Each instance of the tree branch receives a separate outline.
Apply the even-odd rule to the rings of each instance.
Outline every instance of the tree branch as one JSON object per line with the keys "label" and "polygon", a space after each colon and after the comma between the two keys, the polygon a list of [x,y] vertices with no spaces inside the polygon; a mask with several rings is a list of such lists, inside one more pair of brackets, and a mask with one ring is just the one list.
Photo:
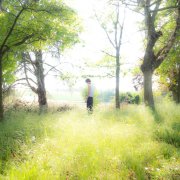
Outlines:
{"label": "tree branch", "polygon": [[155,10],[151,10],[150,12],[163,11],[163,10],[174,9],[178,8],[180,6],[168,6],[170,7],[166,7]]}
{"label": "tree branch", "polygon": [[122,24],[120,28],[120,34],[118,46],[119,52],[120,50],[120,49],[122,42],[122,38],[124,27],[125,20],[126,12],[126,6],[124,9],[124,15],[123,13],[124,17],[123,15],[123,20]]}
{"label": "tree branch", "polygon": [[27,79],[34,83],[36,85],[38,84],[31,78],[20,78],[22,79],[17,79],[15,82],[15,83],[19,81],[27,80]]}
{"label": "tree branch", "polygon": [[53,69],[61,74],[62,74],[62,72],[56,68],[56,67],[60,65],[61,64],[59,64],[55,66],[49,65],[51,64],[43,63],[51,67],[45,74],[44,76],[46,77],[50,71],[54,70]]}
{"label": "tree branch", "polygon": [[22,40],[10,46],[12,47],[9,48],[16,46],[14,47],[19,46],[25,43],[26,41],[34,36],[34,34],[30,34],[30,35],[25,36]]}
{"label": "tree branch", "polygon": [[177,37],[179,36],[180,32],[180,0],[178,3],[178,15],[176,21],[176,26],[173,33],[172,34],[169,39],[167,44],[161,49],[159,51],[156,55],[156,60],[154,66],[155,69],[158,68],[167,56],[173,45]]}
{"label": "tree branch", "polygon": [[111,45],[115,48],[116,48],[115,44],[113,42],[110,37],[109,33],[108,33],[106,28],[100,21],[96,13],[95,12],[95,16],[98,22],[104,31]]}
{"label": "tree branch", "polygon": [[154,22],[157,14],[158,12],[158,10],[162,0],[158,0],[157,2],[156,0],[156,5],[152,14],[152,21]]}
{"label": "tree branch", "polygon": [[[37,88],[34,87],[30,84],[29,79],[27,74],[26,63],[25,61],[23,62],[24,66],[25,78],[28,85],[31,89],[31,90],[37,94]],[[24,54],[23,55],[24,57]],[[23,59],[24,59],[24,58],[23,57]]]}
{"label": "tree branch", "polygon": [[114,40],[116,48],[118,48],[118,40],[117,40],[118,26],[117,28],[119,21],[119,1],[118,4],[116,6],[116,22],[115,20],[114,25],[115,35],[114,33],[115,37],[114,36],[115,39]]}
{"label": "tree branch", "polygon": [[103,50],[100,52],[102,52],[111,57],[115,58],[116,56],[109,53]]}
{"label": "tree branch", "polygon": [[15,27],[20,16],[25,9],[24,7],[23,7],[16,16],[16,18],[15,18],[13,23],[10,29],[3,42],[0,48],[0,52],[2,52],[5,45],[7,41],[11,35]]}

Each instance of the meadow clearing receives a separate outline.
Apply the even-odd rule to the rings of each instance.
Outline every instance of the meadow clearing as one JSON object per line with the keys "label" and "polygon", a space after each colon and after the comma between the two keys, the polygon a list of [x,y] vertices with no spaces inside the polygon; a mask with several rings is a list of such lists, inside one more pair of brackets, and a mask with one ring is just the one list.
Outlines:
{"label": "meadow clearing", "polygon": [[102,179],[112,180],[131,179],[163,179],[168,180],[180,178],[180,153],[179,149],[180,143],[180,107],[171,102],[165,103],[157,104],[158,120],[148,108],[143,105],[128,105],[119,110],[115,110],[110,106],[100,106],[95,109],[93,115],[88,115],[85,109],[79,107],[75,107],[71,109],[66,108],[58,111],[56,107],[51,108],[47,114],[40,115],[34,110],[20,107],[16,109],[11,108],[5,112],[5,119],[0,126],[0,179],[14,180],[29,179],[35,180],[40,179],[56,180],[57,179],[79,180]]}

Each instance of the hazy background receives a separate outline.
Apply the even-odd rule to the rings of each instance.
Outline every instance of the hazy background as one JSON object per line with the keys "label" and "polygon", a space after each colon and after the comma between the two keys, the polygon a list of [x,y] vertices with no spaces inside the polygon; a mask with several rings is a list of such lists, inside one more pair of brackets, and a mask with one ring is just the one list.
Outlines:
{"label": "hazy background", "polygon": [[[79,102],[83,103],[84,102],[81,95],[83,89],[86,87],[84,75],[99,75],[103,74],[103,69],[95,67],[90,67],[90,65],[94,64],[102,59],[104,55],[102,52],[102,50],[110,48],[109,43],[106,36],[104,32],[97,21],[95,17],[95,12],[98,12],[99,14],[103,13],[104,8],[106,8],[104,0],[90,0],[92,1],[84,0],[68,0],[67,2],[78,14],[81,20],[83,30],[80,36],[80,43],[76,45],[71,49],[67,50],[62,54],[60,58],[56,58],[49,54],[45,54],[44,57],[45,61],[57,66],[57,69],[59,69],[65,77],[69,77],[70,81],[64,81],[59,77],[58,73],[51,72],[45,79],[47,93],[51,100],[56,101],[66,102],[66,101],[75,103]],[[120,84],[120,91],[123,92],[131,91],[135,91],[133,86],[132,79],[132,75],[130,72],[134,67],[138,65],[139,59],[143,57],[143,47],[142,40],[144,35],[144,31],[140,31],[140,25],[138,22],[142,17],[136,13],[129,10],[127,10],[126,14],[126,18],[123,39],[123,43],[121,51],[121,62],[124,63],[121,67]],[[94,85],[99,93],[106,91],[114,91],[115,85],[115,78],[100,78],[91,78]],[[21,87],[18,92],[23,99],[36,99],[35,95]],[[44,67],[45,71],[47,67]]]}

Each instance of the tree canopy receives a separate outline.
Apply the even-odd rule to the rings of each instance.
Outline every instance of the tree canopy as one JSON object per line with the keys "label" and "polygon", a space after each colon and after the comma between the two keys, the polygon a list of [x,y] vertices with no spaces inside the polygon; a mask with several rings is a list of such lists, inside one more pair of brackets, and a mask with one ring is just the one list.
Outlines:
{"label": "tree canopy", "polygon": [[[0,35],[0,66],[2,75],[0,81],[0,85],[2,89],[2,83],[8,82],[12,83],[13,79],[13,73],[16,68],[18,60],[21,60],[20,56],[23,51],[31,51],[41,49],[47,49],[51,46],[56,44],[61,51],[69,47],[78,42],[78,38],[81,27],[75,11],[69,7],[61,0],[58,1],[50,0],[37,1],[31,0],[32,1],[6,0],[1,1],[0,18]],[[2,94],[2,90],[1,88],[0,94]]]}
{"label": "tree canopy", "polygon": [[45,0],[38,3],[34,1],[12,1],[4,0],[2,5],[3,9],[0,15],[0,27],[2,27],[0,30],[0,43],[3,53],[7,53],[3,58],[4,73],[6,68],[10,68],[9,65],[11,64],[12,68],[15,67],[15,63],[10,63],[9,62],[11,57],[19,59],[18,52],[26,50],[40,49],[44,48],[48,48],[48,46],[52,46],[58,42],[59,44],[59,49],[63,50],[68,47],[79,41],[78,40],[78,36],[81,28],[75,12],[61,1],[56,2],[54,1],[49,1]]}

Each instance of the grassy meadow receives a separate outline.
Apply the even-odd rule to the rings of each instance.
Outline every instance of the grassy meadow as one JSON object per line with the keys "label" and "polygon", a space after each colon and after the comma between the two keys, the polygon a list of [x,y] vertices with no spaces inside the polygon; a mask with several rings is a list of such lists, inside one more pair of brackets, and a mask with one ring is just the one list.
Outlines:
{"label": "grassy meadow", "polygon": [[[94,179],[103,180],[124,180],[133,179],[144,180],[153,179],[172,180],[180,179],[180,107],[170,102],[166,103],[157,104],[157,115],[153,116],[152,112],[142,105],[129,105],[125,106],[120,110],[115,110],[111,107],[107,106],[101,106],[97,107],[92,115],[88,115],[85,109],[76,107],[71,110],[65,111],[57,111],[55,107],[51,109],[47,114],[40,115],[35,111],[31,111],[22,108],[16,109],[11,108],[5,112],[5,121],[0,124],[0,179],[15,180],[27,179],[28,180],[44,179],[51,180],[90,180]],[[153,119],[158,116],[158,120]]]}

